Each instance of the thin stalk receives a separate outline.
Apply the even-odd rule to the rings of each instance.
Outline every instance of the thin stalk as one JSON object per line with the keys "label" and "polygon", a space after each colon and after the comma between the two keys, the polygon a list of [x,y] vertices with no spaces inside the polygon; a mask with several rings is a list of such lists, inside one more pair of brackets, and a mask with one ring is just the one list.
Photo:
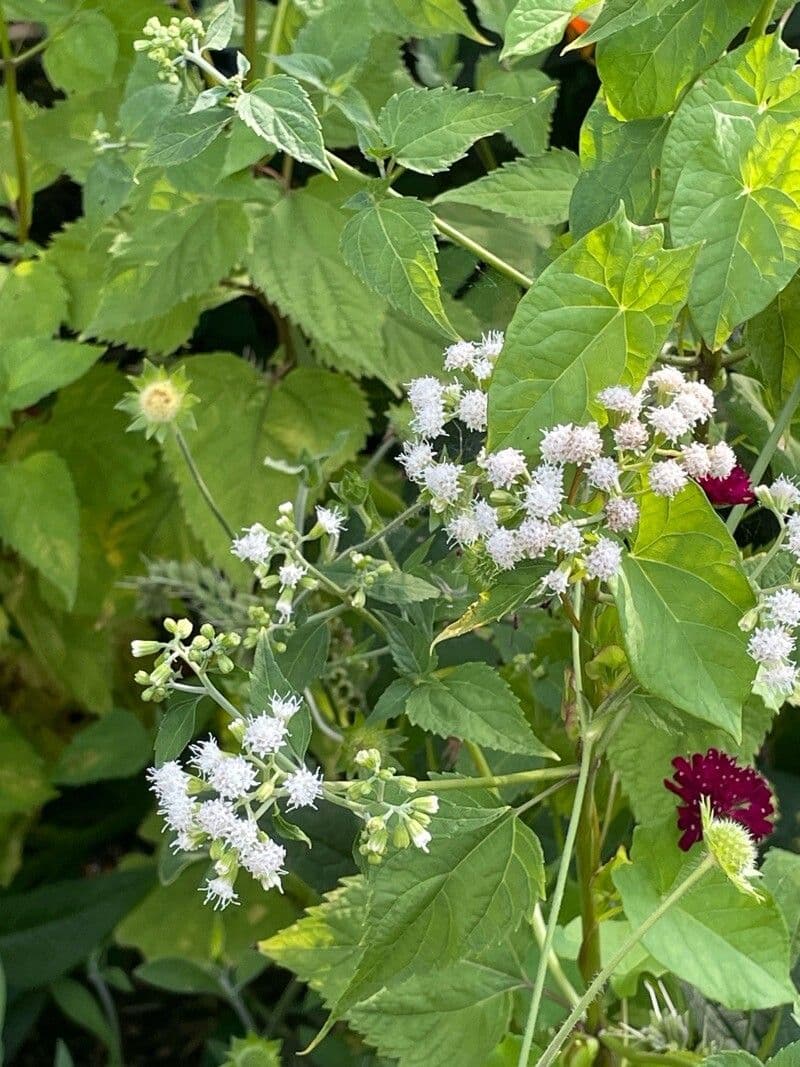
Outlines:
{"label": "thin stalk", "polygon": [[466,741],[465,746],[476,769],[481,776],[488,778],[492,776],[491,769],[480,747],[475,743],[471,741]]}
{"label": "thin stalk", "polygon": [[379,531],[361,542],[342,551],[336,559],[341,559],[352,552],[363,552],[397,529],[401,527],[411,518],[423,509],[424,505],[423,500],[418,500],[407,508],[388,523]]}
{"label": "thin stalk", "polygon": [[[578,961],[582,976],[587,982],[602,964],[600,945],[600,930],[595,901],[594,886],[595,873],[600,866],[600,834],[594,793],[597,773],[597,762],[593,761],[580,818],[575,852],[576,862],[576,873],[579,890],[582,930],[582,939]],[[603,1019],[596,1001],[588,1008],[588,1028],[595,1034],[601,1027]]]}
{"label": "thin stalk", "polygon": [[[578,781],[564,846],[551,901],[545,938],[537,970],[518,1063],[520,1067],[527,1067],[540,1009],[547,972],[547,960],[551,951],[565,891],[592,764],[593,738],[589,736],[583,740]],[[583,728],[583,710],[582,671],[580,655],[580,634],[573,630],[572,643],[575,694],[581,722]],[[573,605],[576,616],[580,616],[582,597],[581,583],[575,586]]]}
{"label": "thin stalk", "polygon": [[417,782],[417,792],[440,792],[454,789],[499,788],[536,782],[556,780],[574,777],[578,768],[574,766],[566,767],[542,768],[499,775],[491,775],[479,777],[451,778]]}
{"label": "thin stalk", "polygon": [[28,239],[32,217],[32,195],[25,142],[23,122],[20,106],[15,63],[2,3],[0,1],[0,51],[4,64],[4,75],[6,91],[8,116],[10,125],[18,189],[16,212],[18,227],[18,243],[22,244]]}
{"label": "thin stalk", "polygon": [[243,46],[244,54],[253,69],[257,53],[257,0],[245,0],[244,5],[244,25]]}
{"label": "thin stalk", "polygon": [[528,811],[537,806],[543,802],[570,782],[577,780],[577,774],[575,773],[556,782],[513,810],[516,817],[520,817]]}
{"label": "thin stalk", "polygon": [[[556,983],[564,994],[569,1004],[573,1007],[579,1003],[580,997],[566,975],[556,954],[551,950],[548,957],[548,965],[551,974]],[[546,929],[540,906],[537,902],[534,908],[531,924],[534,935],[541,951],[545,941]]]}
{"label": "thin stalk", "polygon": [[278,54],[289,7],[289,0],[278,0],[267,47],[267,60],[264,75],[268,77],[275,73],[276,67],[273,57]]}
{"label": "thin stalk", "polygon": [[246,1033],[257,1033],[257,1026],[247,1006],[239,993],[224,973],[220,971],[216,979],[222,992],[239,1019]]}
{"label": "thin stalk", "polygon": [[108,1024],[112,1043],[108,1050],[109,1054],[108,1067],[123,1067],[124,1061],[120,1028],[118,1016],[112,995],[99,969],[96,956],[92,955],[88,961],[87,974],[88,980],[94,988],[101,1003],[104,1015]]}
{"label": "thin stalk", "polygon": [[3,57],[2,64],[3,67],[19,67],[42,52],[54,40],[57,35],[52,35],[43,37],[34,45],[9,59]]}
{"label": "thin stalk", "polygon": [[[772,430],[759,455],[751,471],[750,477],[753,485],[757,485],[768,467],[780,439],[789,424],[796,409],[800,403],[800,377],[798,377],[789,396],[775,420]],[[740,503],[732,511],[728,518],[726,525],[729,532],[733,534],[746,510],[746,505]]]}
{"label": "thin stalk", "polygon": [[[707,854],[701,862],[659,905],[631,934],[603,968],[597,974],[578,1003],[573,1009],[540,1058],[537,1067],[548,1067],[553,1063],[564,1043],[586,1011],[603,989],[608,980],[627,955],[676,902],[698,883],[715,864],[713,856]],[[525,1067],[527,1060],[520,1060],[520,1067]]]}
{"label": "thin stalk", "polygon": [[310,689],[306,687],[304,695],[310,711],[313,722],[324,735],[338,744],[341,744],[344,740],[344,736],[338,731],[328,725],[321,713]]}
{"label": "thin stalk", "polygon": [[182,431],[176,427],[175,432],[175,438],[192,477],[203,498],[214,516],[224,531],[229,540],[234,540],[235,533],[218,507],[192,456]]}
{"label": "thin stalk", "polygon": [[197,670],[196,666],[189,661],[186,661],[195,671],[198,678],[206,691],[218,705],[235,719],[240,719],[244,718],[242,712],[233,705],[210,680],[206,674]]}
{"label": "thin stalk", "polygon": [[[434,224],[439,233],[472,253],[479,259],[524,288],[530,288],[534,280],[511,265],[434,214]],[[366,182],[369,177],[334,154],[326,150],[326,157],[334,168],[358,180]],[[403,196],[392,189],[389,189],[390,194],[397,197]]]}
{"label": "thin stalk", "polygon": [[750,41],[764,35],[772,19],[774,10],[776,6],[776,0],[762,0],[762,3],[747,33],[746,40]]}
{"label": "thin stalk", "polygon": [[347,591],[330,579],[311,563],[304,561],[308,573],[319,581],[321,585],[331,593],[347,604],[348,609],[353,611],[367,621],[374,630],[386,638],[387,630],[383,623],[367,607],[360,607],[350,602]]}

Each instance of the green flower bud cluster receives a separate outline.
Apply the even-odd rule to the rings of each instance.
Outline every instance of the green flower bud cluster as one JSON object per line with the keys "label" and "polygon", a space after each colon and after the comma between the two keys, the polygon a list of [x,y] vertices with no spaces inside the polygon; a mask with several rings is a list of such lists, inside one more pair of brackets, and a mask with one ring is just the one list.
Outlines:
{"label": "green flower bud cluster", "polygon": [[134,50],[143,52],[159,66],[159,79],[174,84],[180,80],[176,71],[176,60],[180,61],[198,39],[202,40],[206,33],[201,20],[189,17],[172,17],[167,25],[156,16],[152,16],[144,25],[142,38],[134,41]]}
{"label": "green flower bud cluster", "polygon": [[375,583],[379,577],[392,573],[394,569],[390,563],[356,551],[351,553],[349,557],[355,572],[358,585],[351,598],[354,606],[358,608],[365,605],[368,591]]}
{"label": "green flower bud cluster", "polygon": [[209,624],[203,624],[197,634],[192,638],[193,624],[187,619],[166,618],[163,625],[166,631],[174,636],[168,642],[137,640],[132,642],[131,650],[134,657],[139,658],[157,656],[152,671],[138,670],[134,677],[137,684],[143,686],[142,699],[149,702],[162,702],[168,694],[171,683],[178,681],[182,678],[181,664],[189,663],[199,673],[214,669],[225,675],[233,671],[235,665],[229,654],[237,648],[242,640],[236,632],[219,633]]}

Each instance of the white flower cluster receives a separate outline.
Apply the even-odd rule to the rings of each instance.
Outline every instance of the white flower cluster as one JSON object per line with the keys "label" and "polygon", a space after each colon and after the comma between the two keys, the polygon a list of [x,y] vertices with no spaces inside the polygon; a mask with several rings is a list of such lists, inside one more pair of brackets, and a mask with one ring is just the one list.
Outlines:
{"label": "white flower cluster", "polygon": [[213,873],[204,886],[207,901],[213,901],[216,909],[238,902],[235,884],[240,869],[244,869],[266,889],[281,888],[286,849],[261,830],[260,820],[281,801],[287,812],[303,807],[313,807],[323,792],[322,773],[298,764],[287,748],[288,723],[302,703],[297,695],[274,693],[267,709],[231,724],[230,730],[241,746],[237,754],[223,750],[212,736],[191,746],[187,770],[174,760],[147,772],[167,827],[174,833],[173,849],[189,852],[207,848],[213,863]]}
{"label": "white flower cluster", "polygon": [[754,491],[760,502],[771,509],[779,520],[781,531],[775,548],[787,550],[795,559],[787,582],[763,591],[756,611],[748,614],[742,624],[748,629],[751,623],[758,622],[751,634],[748,647],[749,653],[759,666],[754,688],[767,699],[782,701],[792,696],[800,679],[800,672],[795,658],[796,632],[800,626],[800,509],[800,489],[792,480],[780,475],[770,486],[760,486]]}
{"label": "white flower cluster", "polygon": [[[713,392],[703,383],[689,379],[671,366],[650,374],[639,393],[618,385],[604,390],[597,397],[609,420],[608,445],[597,423],[558,425],[544,432],[539,447],[541,462],[530,468],[521,450],[509,446],[491,454],[481,448],[472,463],[448,452],[448,442],[464,436],[452,433],[449,424],[455,420],[471,431],[485,432],[487,423],[487,389],[504,337],[495,332],[474,343],[461,341],[444,350],[444,368],[456,374],[445,382],[431,376],[415,379],[407,385],[415,437],[405,444],[399,459],[409,479],[419,485],[433,512],[441,514],[452,543],[484,555],[500,570],[509,570],[522,560],[551,559],[555,565],[543,584],[552,592],[564,594],[573,575],[609,581],[618,573],[624,547],[617,537],[631,532],[639,519],[639,508],[632,492],[646,473],[652,492],[672,498],[693,479],[728,477],[736,463],[734,453],[727,444],[705,445],[690,439],[695,428],[709,419],[714,411]],[[579,507],[599,494],[604,494],[603,512],[582,513]],[[447,434],[447,442],[438,450],[433,442]]]}

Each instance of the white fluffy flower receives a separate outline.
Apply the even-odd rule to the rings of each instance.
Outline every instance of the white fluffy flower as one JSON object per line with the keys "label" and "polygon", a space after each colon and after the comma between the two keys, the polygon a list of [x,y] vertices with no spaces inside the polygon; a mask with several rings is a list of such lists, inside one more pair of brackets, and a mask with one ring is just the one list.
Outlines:
{"label": "white fluffy flower", "polygon": [[446,461],[429,465],[424,472],[424,483],[431,495],[431,503],[434,511],[441,511],[458,500],[461,490],[459,480],[462,470],[460,465]]}
{"label": "white fluffy flower", "polygon": [[416,442],[406,442],[398,459],[399,463],[404,467],[407,477],[414,482],[423,481],[426,469],[434,462],[435,456],[431,445],[426,441],[418,441]]}
{"label": "white fluffy flower", "polygon": [[736,458],[735,454],[729,445],[723,441],[714,445],[708,450],[709,462],[709,477],[719,479],[725,479],[730,475],[736,465]]}
{"label": "white fluffy flower", "polygon": [[559,596],[565,594],[569,586],[569,573],[560,568],[556,568],[548,573],[544,579],[544,587],[551,592]]}
{"label": "white fluffy flower", "polygon": [[306,573],[306,568],[298,563],[288,562],[281,566],[278,571],[279,582],[282,589],[287,588],[294,589]]}
{"label": "white fluffy flower", "polygon": [[493,330],[483,334],[476,347],[478,354],[487,357],[492,360],[496,360],[502,350],[504,342],[504,335],[502,331]]}
{"label": "white fluffy flower", "polygon": [[257,772],[251,763],[243,757],[224,754],[211,771],[208,777],[210,784],[223,799],[237,800],[245,796],[255,785],[257,781]]}
{"label": "white fluffy flower", "polygon": [[514,532],[503,528],[498,528],[486,539],[486,548],[490,557],[499,568],[505,570],[513,568],[520,558],[520,549]]}
{"label": "white fluffy flower", "polygon": [[566,457],[569,450],[573,428],[572,424],[558,424],[543,433],[540,451],[546,463],[562,465],[569,461]]}
{"label": "white fluffy flower", "polygon": [[768,596],[765,601],[765,607],[771,621],[783,626],[794,628],[800,625],[800,595],[790,588],[781,588]]}
{"label": "white fluffy flower", "polygon": [[466,547],[470,546],[476,542],[480,536],[479,526],[472,509],[468,509],[457,514],[447,523],[446,530],[451,541],[459,546]]}
{"label": "white fluffy flower", "polygon": [[286,873],[283,864],[285,860],[286,852],[285,848],[270,839],[260,841],[251,849],[246,852],[241,858],[242,865],[252,876],[260,881],[265,889],[281,887],[280,876]]}
{"label": "white fluffy flower", "polygon": [[692,425],[704,422],[714,413],[715,405],[713,392],[708,386],[701,382],[695,381],[686,381],[681,391],[674,400],[676,405]]}
{"label": "white fluffy flower", "polygon": [[241,536],[232,541],[231,553],[241,560],[257,564],[264,563],[268,560],[271,553],[270,535],[263,525],[258,523],[244,529]]}
{"label": "white fluffy flower", "polygon": [[284,695],[274,692],[270,699],[270,709],[272,714],[282,721],[287,722],[299,709],[302,703],[302,697],[296,694],[290,694]]}
{"label": "white fluffy flower", "polygon": [[425,376],[414,379],[407,384],[407,391],[410,403],[415,412],[420,408],[433,402],[439,403],[443,400],[444,386],[438,379],[432,376]]}
{"label": "white fluffy flower", "polygon": [[243,745],[250,751],[262,758],[279,750],[284,743],[287,733],[287,726],[284,720],[275,716],[259,715],[248,718],[246,727],[243,737]]}
{"label": "white fluffy flower", "polygon": [[599,457],[590,464],[587,471],[587,477],[590,485],[602,491],[609,492],[617,486],[619,475],[619,468],[616,462],[608,457]]}
{"label": "white fluffy flower", "polygon": [[542,557],[551,545],[555,528],[545,521],[539,518],[526,518],[516,531],[516,537],[518,548],[527,558],[534,559]]}
{"label": "white fluffy flower", "polygon": [[800,560],[800,513],[789,516],[786,522],[786,548]]}
{"label": "white fluffy flower", "polygon": [[602,452],[603,446],[598,425],[593,422],[585,426],[575,426],[571,434],[566,461],[581,465],[585,465],[598,458]]}
{"label": "white fluffy flower", "polygon": [[634,528],[639,518],[639,508],[636,502],[630,498],[616,497],[607,501],[605,508],[606,523],[613,532],[628,532]]}
{"label": "white fluffy flower", "polygon": [[564,500],[563,479],[562,468],[543,463],[532,472],[531,481],[525,488],[524,497],[524,506],[527,516],[534,518],[549,518],[558,513]]}
{"label": "white fluffy flower", "polygon": [[696,480],[703,479],[709,476],[711,462],[707,448],[703,443],[693,442],[683,447],[681,451],[681,456],[684,468],[689,476]]}
{"label": "white fluffy flower", "polygon": [[641,453],[646,449],[649,441],[649,433],[647,427],[636,419],[628,419],[613,430],[614,442],[619,449]]}
{"label": "white fluffy flower", "polygon": [[684,388],[686,384],[686,379],[683,373],[676,368],[667,366],[649,375],[646,383],[652,388],[672,395],[681,392]]}
{"label": "white fluffy flower", "polygon": [[434,438],[439,436],[443,433],[446,419],[444,404],[431,403],[420,407],[411,422],[412,429],[423,438]]}
{"label": "white fluffy flower", "polygon": [[214,799],[200,804],[196,815],[196,823],[198,828],[213,840],[221,840],[227,842],[229,835],[238,819],[231,805],[222,799]]}
{"label": "white fluffy flower", "polygon": [[486,394],[479,390],[469,390],[461,396],[458,408],[458,416],[468,429],[475,431],[482,431],[486,429],[487,423],[487,407],[488,399]]}
{"label": "white fluffy flower", "polygon": [[199,890],[205,893],[205,903],[213,902],[214,910],[223,910],[231,904],[239,904],[238,897],[232,884],[226,878],[219,877],[208,880]]}
{"label": "white fluffy flower", "polygon": [[254,819],[248,818],[243,819],[234,816],[227,827],[224,838],[229,845],[240,853],[246,853],[258,843],[259,837],[258,825]]}
{"label": "white fluffy flower", "polygon": [[757,684],[763,689],[770,691],[774,696],[782,698],[790,697],[793,693],[798,681],[798,668],[791,662],[779,662],[767,665],[763,664],[759,667],[757,678]]}
{"label": "white fluffy flower", "polygon": [[475,346],[472,342],[461,340],[452,344],[445,349],[444,356],[444,366],[446,370],[465,370],[471,367],[475,356]]}
{"label": "white fluffy flower", "polygon": [[675,403],[665,407],[654,407],[649,414],[649,420],[652,426],[670,442],[676,442],[690,430],[690,423]]}
{"label": "white fluffy flower", "polygon": [[641,398],[633,393],[630,389],[620,386],[615,386],[604,389],[598,394],[597,399],[607,410],[632,416],[637,416],[641,408]]}
{"label": "white fluffy flower", "polygon": [[770,494],[778,511],[785,514],[800,503],[800,490],[795,483],[784,475],[780,475],[774,480],[769,488]]}
{"label": "white fluffy flower", "polygon": [[590,578],[598,578],[604,580],[609,580],[617,574],[620,566],[622,555],[622,547],[610,538],[601,537],[596,544],[586,556],[586,570]]}
{"label": "white fluffy flower", "polygon": [[339,536],[345,529],[345,517],[343,512],[337,507],[329,508],[318,506],[315,508],[317,521],[324,532],[330,536]]}
{"label": "white fluffy flower", "polygon": [[552,541],[552,545],[554,549],[568,555],[573,555],[579,552],[583,545],[583,541],[580,529],[571,522],[566,522],[553,528]]}
{"label": "white fluffy flower", "polygon": [[315,802],[323,793],[322,775],[319,769],[313,772],[303,766],[297,771],[285,777],[283,784],[287,791],[289,799],[286,810],[292,810],[299,807],[315,807]]}
{"label": "white fluffy flower", "polygon": [[749,654],[756,662],[764,664],[773,664],[788,660],[794,648],[794,638],[790,631],[780,626],[759,627],[752,633],[748,645]]}
{"label": "white fluffy flower", "polygon": [[476,356],[473,362],[472,369],[472,373],[479,382],[484,382],[491,377],[494,368],[494,364],[493,360],[485,356]]}
{"label": "white fluffy flower", "polygon": [[491,484],[496,488],[508,489],[515,480],[526,473],[526,465],[523,453],[517,449],[509,447],[485,456],[481,463]]}
{"label": "white fluffy flower", "polygon": [[412,380],[408,385],[408,395],[414,414],[411,424],[417,433],[426,438],[439,436],[443,431],[445,421],[444,398],[444,386],[439,380],[431,376],[426,376]]}
{"label": "white fluffy flower", "polygon": [[682,467],[675,461],[671,459],[653,464],[649,477],[650,487],[654,493],[672,498],[682,489],[686,486],[688,479]]}
{"label": "white fluffy flower", "polygon": [[170,761],[159,768],[150,768],[147,774],[152,789],[159,801],[159,809],[168,827],[180,834],[191,830],[197,809],[196,803],[188,793],[190,778],[177,761]]}
{"label": "white fluffy flower", "polygon": [[499,524],[497,512],[486,500],[477,500],[473,506],[474,515],[480,536],[487,537],[497,529]]}
{"label": "white fluffy flower", "polygon": [[190,763],[204,776],[210,775],[224,757],[214,737],[210,737],[206,740],[197,742],[190,747],[191,758]]}

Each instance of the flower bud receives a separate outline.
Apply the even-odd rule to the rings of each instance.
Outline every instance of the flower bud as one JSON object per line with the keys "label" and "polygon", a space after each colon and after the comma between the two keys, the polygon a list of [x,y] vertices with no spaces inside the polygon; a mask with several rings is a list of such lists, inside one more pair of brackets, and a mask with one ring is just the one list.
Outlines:
{"label": "flower bud", "polygon": [[438,813],[439,807],[439,797],[433,794],[428,794],[416,797],[409,801],[409,807],[416,812],[423,813],[428,816]]}
{"label": "flower bud", "polygon": [[732,883],[742,892],[762,900],[761,896],[751,884],[752,879],[760,877],[761,873],[756,866],[758,853],[754,839],[742,824],[732,819],[715,817],[710,801],[704,797],[701,801],[701,817],[703,832],[703,841],[719,867]]}
{"label": "flower bud", "polygon": [[131,653],[134,658],[140,658],[158,654],[162,648],[162,643],[154,640],[135,640],[131,642]]}

